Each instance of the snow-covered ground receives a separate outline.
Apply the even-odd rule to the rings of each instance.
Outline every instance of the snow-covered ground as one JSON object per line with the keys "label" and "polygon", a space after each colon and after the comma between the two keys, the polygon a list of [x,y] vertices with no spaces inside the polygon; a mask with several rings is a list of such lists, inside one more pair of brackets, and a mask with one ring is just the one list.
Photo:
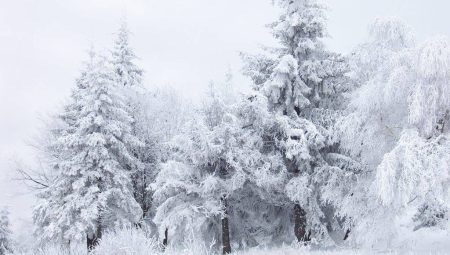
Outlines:
{"label": "snow-covered ground", "polygon": [[[376,254],[399,255],[441,255],[450,254],[450,235],[443,230],[433,229],[435,230],[422,230],[416,231],[414,236],[410,236],[404,235],[404,239],[409,241],[400,241],[392,250],[378,249],[353,249],[344,247],[325,250],[293,245],[287,245],[280,247],[259,247],[232,253],[234,255],[295,255],[299,254],[304,255],[367,255]],[[147,236],[144,232],[136,229],[127,229],[105,235],[100,243],[95,250],[90,254],[95,255],[215,255],[221,254],[220,249],[208,247],[201,241],[189,240],[183,243],[181,247],[168,247],[164,252],[156,240]],[[49,245],[45,248],[14,254],[21,255],[86,255],[86,250],[84,245],[73,246],[70,250],[65,247],[54,245]]]}
{"label": "snow-covered ground", "polygon": [[265,250],[265,249],[254,250],[246,252],[240,253],[235,254],[242,255],[296,255],[300,254],[305,255],[366,255],[375,254],[404,255],[402,254],[415,255],[423,254],[432,255],[438,254],[441,255],[447,254],[449,253],[444,251],[440,252],[435,252],[429,251],[427,252],[409,251],[396,252],[392,251],[381,251],[359,250],[352,250],[348,249],[336,250],[323,251],[319,250],[305,250],[289,248],[281,248],[277,249],[269,249]]}
{"label": "snow-covered ground", "polygon": [[[375,254],[398,255],[444,255],[449,254],[449,251],[383,251],[359,250],[344,249],[340,250],[326,250],[328,251],[318,250],[296,249],[294,248],[287,247],[283,248],[263,249],[253,249],[248,251],[232,253],[232,255],[304,255],[368,255]],[[152,250],[147,251],[143,253],[135,253],[132,249],[128,250],[124,249],[124,250],[109,251],[108,253],[103,253],[101,254],[116,255],[158,255],[162,254],[169,255],[186,255],[219,254],[221,253],[196,253],[196,251],[182,250],[172,250],[164,253],[160,253]],[[63,249],[52,247],[53,248],[45,249],[39,252],[26,253],[20,254],[23,255],[86,255],[86,251],[73,251],[69,253],[68,251]]]}

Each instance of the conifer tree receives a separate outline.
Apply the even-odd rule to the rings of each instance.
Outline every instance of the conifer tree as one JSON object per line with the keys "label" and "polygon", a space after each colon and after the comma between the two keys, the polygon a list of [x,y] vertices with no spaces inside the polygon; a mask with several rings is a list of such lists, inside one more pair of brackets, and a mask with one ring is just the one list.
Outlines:
{"label": "conifer tree", "polygon": [[[155,217],[155,221],[158,226],[161,237],[169,234],[171,242],[176,245],[184,240],[193,233],[196,237],[203,240],[207,243],[220,240],[223,253],[231,253],[231,243],[256,245],[248,236],[249,228],[261,230],[264,223],[254,224],[246,224],[250,221],[254,223],[257,219],[249,219],[241,220],[242,215],[248,215],[260,199],[252,177],[252,169],[257,168],[265,161],[260,151],[262,137],[258,138],[253,129],[245,128],[244,125],[255,124],[252,116],[260,113],[246,103],[226,104],[216,87],[211,84],[209,96],[197,116],[187,123],[182,133],[176,136],[171,142],[172,155],[169,161],[164,163],[153,185],[155,201],[158,205]],[[265,181],[264,176],[260,176],[259,181]]]}
{"label": "conifer tree", "polygon": [[61,151],[58,161],[58,172],[52,185],[43,191],[41,197],[45,200],[35,209],[35,221],[41,225],[41,233],[44,238],[71,241],[81,241],[86,237],[89,250],[93,247],[105,229],[137,223],[142,212],[132,195],[130,166],[137,167],[141,162],[127,149],[131,146],[139,146],[140,142],[131,132],[131,124],[133,120],[127,110],[126,103],[120,93],[119,86],[112,69],[104,57],[95,57],[86,68],[73,93],[71,102],[60,118],[66,120],[67,127],[63,130],[58,138],[57,143]]}
{"label": "conifer tree", "polygon": [[256,56],[245,55],[244,59],[248,61],[245,71],[255,83],[255,89],[262,91],[268,98],[270,109],[281,118],[286,118],[285,138],[274,148],[283,153],[288,174],[284,183],[284,193],[293,203],[294,233],[298,241],[309,241],[311,237],[321,240],[330,240],[327,230],[341,227],[335,217],[326,212],[334,209],[327,208],[332,201],[341,199],[342,192],[333,195],[332,188],[338,188],[345,194],[345,187],[337,187],[342,179],[355,170],[356,162],[341,154],[334,143],[330,132],[340,111],[345,104],[345,94],[351,86],[345,75],[348,68],[345,59],[341,56],[326,50],[322,41],[326,34],[324,8],[314,0],[281,0],[277,1],[282,9],[282,15],[271,26],[275,38],[279,40],[281,47],[268,49],[267,54]]}
{"label": "conifer tree", "polygon": [[139,225],[145,222],[149,223],[152,200],[152,195],[148,187],[153,182],[157,169],[159,155],[156,147],[160,146],[157,139],[147,132],[148,128],[143,115],[145,115],[145,100],[149,100],[142,98],[146,95],[143,83],[143,70],[135,63],[137,59],[133,49],[130,45],[130,36],[131,34],[126,21],[122,21],[116,36],[111,54],[111,62],[118,81],[117,81],[126,98],[126,103],[130,114],[134,120],[132,124],[132,134],[139,138],[143,144],[129,149],[142,163],[139,168],[133,168],[129,166],[132,173],[133,194],[136,200],[140,205],[143,213]]}
{"label": "conifer tree", "polygon": [[[175,137],[171,144],[173,155],[168,162],[164,163],[153,187],[155,193],[154,197],[159,206],[155,217],[155,221],[159,227],[161,236],[169,229],[169,235],[173,234],[172,242],[177,243],[188,237],[191,231],[206,241],[219,240],[221,235],[223,240],[223,253],[231,253],[227,209],[228,197],[237,187],[233,187],[240,184],[228,185],[237,177],[232,169],[232,163],[227,160],[233,160],[229,156],[238,147],[230,144],[234,141],[229,132],[238,131],[231,127],[219,130],[225,117],[226,107],[212,94],[212,98],[207,105],[203,107],[205,111],[186,125],[183,133]],[[218,231],[219,225],[217,216],[221,218],[222,224],[222,232]],[[217,231],[211,232],[206,230],[211,223]],[[231,125],[236,124],[230,118],[227,123]]]}
{"label": "conifer tree", "polygon": [[137,89],[143,87],[142,81],[143,71],[135,62],[137,58],[132,47],[130,45],[130,32],[127,23],[124,21],[122,21],[119,29],[111,52],[111,60],[114,70],[117,75],[119,80],[119,84],[126,87]]}

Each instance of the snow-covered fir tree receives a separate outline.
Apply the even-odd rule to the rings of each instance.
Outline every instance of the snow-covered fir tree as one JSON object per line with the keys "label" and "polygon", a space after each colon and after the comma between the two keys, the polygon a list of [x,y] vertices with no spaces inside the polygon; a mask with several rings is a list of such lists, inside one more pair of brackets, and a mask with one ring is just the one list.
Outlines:
{"label": "snow-covered fir tree", "polygon": [[6,255],[7,253],[11,253],[13,252],[13,248],[12,235],[10,228],[9,216],[9,212],[6,208],[2,208],[1,210],[0,208],[0,255]]}
{"label": "snow-covered fir tree", "polygon": [[[186,124],[184,131],[171,142],[171,150],[174,154],[168,162],[164,163],[153,187],[155,193],[154,197],[159,206],[155,217],[155,221],[159,227],[161,237],[167,231],[172,242],[177,244],[192,233],[208,242],[218,240],[222,235],[223,252],[227,253],[231,252],[228,218],[228,199],[242,184],[241,177],[238,170],[239,162],[235,162],[236,154],[239,149],[236,132],[241,131],[232,115],[227,113],[227,107],[216,94],[212,85],[208,95],[212,97],[203,107],[200,114]],[[219,230],[222,225],[222,231]]]}
{"label": "snow-covered fir tree", "polygon": [[[309,241],[311,237],[318,240],[331,241],[329,232],[343,228],[333,213],[334,208],[328,205],[340,201],[347,191],[343,180],[352,176],[359,167],[353,160],[339,153],[330,131],[346,102],[345,94],[354,86],[345,75],[348,69],[347,61],[341,56],[326,50],[322,41],[326,34],[324,7],[314,0],[281,0],[277,2],[282,9],[282,14],[278,20],[271,25],[275,38],[279,40],[281,47],[270,49],[266,55],[254,56],[246,55],[247,65],[245,71],[255,83],[255,88],[263,92],[268,98],[270,107],[280,118],[285,117],[286,137],[274,148],[283,153],[288,173],[284,182],[283,191],[286,197],[293,203],[294,232],[298,241]],[[331,189],[340,189],[336,193]]]}
{"label": "snow-covered fir tree", "polygon": [[[47,128],[38,139],[40,143],[39,149],[41,161],[43,164],[43,169],[39,169],[39,175],[47,177],[45,182],[39,182],[37,197],[39,202],[33,211],[33,219],[36,226],[35,235],[39,237],[39,241],[44,243],[49,240],[53,240],[57,242],[64,242],[64,232],[69,226],[58,226],[57,219],[58,215],[57,210],[63,203],[63,197],[68,193],[58,192],[51,188],[62,178],[62,165],[64,160],[71,157],[67,149],[66,151],[66,144],[60,142],[59,139],[66,134],[73,133],[78,116],[82,107],[79,103],[83,99],[84,93],[88,86],[90,74],[94,68],[96,55],[93,46],[88,51],[89,56],[88,60],[83,63],[84,67],[81,71],[80,77],[76,78],[76,87],[72,90],[70,102],[63,106],[62,112],[53,117],[50,122],[45,124]],[[51,225],[51,231],[44,230]],[[41,234],[47,232],[48,236]]]}
{"label": "snow-covered fir tree", "polygon": [[[256,99],[240,101],[233,104],[227,104],[217,87],[211,85],[207,99],[196,117],[187,123],[184,130],[171,141],[172,158],[164,164],[153,185],[155,201],[158,205],[155,221],[159,228],[161,237],[169,238],[169,243],[178,244],[193,234],[207,243],[222,244],[223,252],[228,253],[232,247],[245,247],[266,243],[272,232],[267,225],[269,218],[276,215],[275,210],[267,215],[270,204],[264,201],[261,194],[268,196],[269,192],[264,193],[259,186],[268,181],[262,168],[276,167],[268,163],[262,152],[264,144],[264,136],[254,130],[263,129],[262,123],[275,121],[267,111],[267,103],[261,108]],[[281,166],[281,156],[277,160]],[[253,168],[262,170],[254,172]]]}
{"label": "snow-covered fir tree", "polygon": [[130,31],[126,22],[127,21],[122,21],[119,29],[116,36],[111,54],[112,55],[111,60],[114,70],[117,75],[119,79],[118,83],[125,87],[135,87],[142,88],[143,86],[142,82],[143,71],[135,62],[137,58],[132,47],[130,45]]}
{"label": "snow-covered fir tree", "polygon": [[141,215],[142,211],[133,196],[132,191],[130,166],[134,168],[140,167],[141,162],[127,149],[131,146],[138,146],[142,143],[131,133],[133,119],[128,113],[126,103],[123,97],[112,68],[104,57],[99,56],[94,58],[86,68],[73,93],[70,104],[61,116],[67,125],[58,138],[57,142],[61,151],[58,160],[58,173],[53,183],[39,195],[43,200],[35,210],[34,220],[40,225],[39,234],[46,239],[74,242],[87,240],[88,247],[94,245],[103,231],[114,227],[137,223]]}
{"label": "snow-covered fir tree", "polygon": [[[136,199],[141,205],[144,212],[144,222],[149,226],[154,227],[153,219],[156,208],[153,203],[153,191],[150,186],[154,181],[161,168],[161,164],[169,160],[172,156],[169,148],[171,139],[182,132],[182,128],[186,122],[192,115],[192,106],[174,90],[170,88],[149,90],[135,99],[140,106],[140,110],[135,113],[134,117],[136,122],[134,127],[137,135],[146,145],[140,148],[137,154],[144,165],[144,168],[133,175],[134,192]],[[156,231],[151,232],[156,234]]]}
{"label": "snow-covered fir tree", "polygon": [[126,97],[126,103],[128,110],[134,121],[132,124],[132,134],[139,138],[144,143],[134,147],[127,148],[142,162],[142,167],[131,169],[132,174],[133,194],[136,200],[140,205],[143,212],[140,220],[149,224],[151,215],[152,194],[147,187],[152,183],[157,170],[158,160],[158,156],[155,152],[157,149],[158,143],[151,138],[146,131],[145,125],[149,124],[144,122],[143,115],[145,115],[145,101],[142,97],[146,96],[146,91],[143,85],[143,71],[136,63],[137,58],[130,44],[130,37],[131,33],[125,20],[123,20],[117,33],[111,53],[111,63],[119,85],[123,87],[121,89]]}

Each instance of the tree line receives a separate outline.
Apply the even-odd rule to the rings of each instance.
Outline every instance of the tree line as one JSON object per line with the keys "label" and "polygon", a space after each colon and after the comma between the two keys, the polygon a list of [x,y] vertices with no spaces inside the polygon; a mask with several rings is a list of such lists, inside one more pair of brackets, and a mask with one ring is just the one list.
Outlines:
{"label": "tree line", "polygon": [[314,0],[278,0],[282,13],[269,27],[280,46],[264,48],[260,54],[243,53],[244,73],[252,82],[251,92],[236,93],[231,75],[221,84],[211,84],[201,105],[194,106],[171,91],[147,90],[144,85],[144,72],[137,64],[126,23],[119,30],[112,49],[105,54],[91,50],[73,89],[69,101],[43,132],[40,144],[44,167],[38,177],[25,174],[25,179],[36,182],[38,203],[33,212],[36,233],[43,241],[50,240],[62,243],[85,242],[89,250],[94,248],[105,232],[124,227],[136,227],[148,230],[164,245],[176,245],[191,237],[220,248],[224,254],[240,248],[296,242],[326,247],[345,242],[384,244],[392,240],[401,224],[399,218],[405,219],[415,231],[425,227],[443,226],[447,219],[450,154],[449,130],[450,114],[450,87],[449,82],[450,50],[448,38],[435,38],[417,46],[407,26],[395,19],[378,19],[371,27],[369,41],[357,47],[349,57],[328,50],[323,41],[327,35],[325,8]]}

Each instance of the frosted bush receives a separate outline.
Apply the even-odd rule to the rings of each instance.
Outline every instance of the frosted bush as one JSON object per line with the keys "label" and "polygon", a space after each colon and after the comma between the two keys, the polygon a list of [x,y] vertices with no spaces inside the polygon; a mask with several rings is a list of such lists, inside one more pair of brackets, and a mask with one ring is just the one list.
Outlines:
{"label": "frosted bush", "polygon": [[86,245],[84,244],[75,244],[70,246],[66,245],[56,244],[49,244],[39,248],[33,249],[26,252],[20,253],[14,253],[14,254],[21,255],[85,255],[87,254]]}
{"label": "frosted bush", "polygon": [[198,238],[196,238],[194,233],[192,233],[188,235],[188,236],[183,242],[180,246],[169,246],[166,250],[164,254],[169,255],[210,255],[219,254],[217,249],[214,248],[216,242],[214,241],[209,245],[210,246],[206,245],[204,241]]}
{"label": "frosted bush", "polygon": [[123,229],[120,229],[106,233],[102,237],[101,241],[92,253],[94,255],[136,255],[159,254],[161,250],[159,246],[158,241],[151,237],[149,233],[140,229],[132,228],[127,228]]}

